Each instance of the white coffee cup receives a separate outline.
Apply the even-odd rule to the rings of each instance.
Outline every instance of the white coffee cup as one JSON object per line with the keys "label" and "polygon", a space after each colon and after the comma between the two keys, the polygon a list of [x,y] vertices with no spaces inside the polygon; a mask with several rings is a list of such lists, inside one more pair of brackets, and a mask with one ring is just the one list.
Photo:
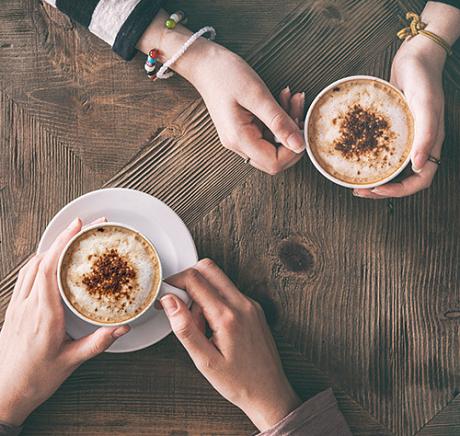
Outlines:
{"label": "white coffee cup", "polygon": [[325,170],[317,160],[313,152],[309,143],[309,139],[308,130],[310,118],[317,103],[328,91],[346,82],[363,79],[380,82],[391,88],[406,100],[402,92],[390,83],[380,78],[364,75],[356,75],[343,78],[332,83],[323,89],[316,97],[313,101],[308,110],[305,118],[304,129],[304,134],[306,146],[306,151],[311,161],[316,168],[324,177],[341,186],[354,189],[371,189],[389,182],[390,181],[403,171],[410,161],[411,157],[411,151],[402,164],[392,173],[388,176],[372,183],[362,184],[355,184],[346,182],[335,177]]}
{"label": "white coffee cup", "polygon": [[[61,297],[68,308],[79,318],[93,325],[100,326],[119,326],[131,323],[139,318],[147,312],[155,303],[158,299],[167,294],[173,294],[179,298],[187,304],[190,304],[190,298],[184,290],[177,288],[163,281],[163,274],[161,260],[155,247],[151,241],[147,237],[137,230],[127,225],[114,222],[105,222],[92,225],[86,226],[76,235],[69,241],[60,256],[58,263],[57,273],[58,285]],[[156,291],[155,297],[138,313],[129,319],[118,322],[100,322],[87,317],[77,310],[68,299],[64,291],[61,272],[63,260],[67,251],[72,245],[75,240],[91,230],[104,227],[107,226],[113,226],[125,229],[134,232],[147,242],[155,254],[158,260],[160,279]]]}

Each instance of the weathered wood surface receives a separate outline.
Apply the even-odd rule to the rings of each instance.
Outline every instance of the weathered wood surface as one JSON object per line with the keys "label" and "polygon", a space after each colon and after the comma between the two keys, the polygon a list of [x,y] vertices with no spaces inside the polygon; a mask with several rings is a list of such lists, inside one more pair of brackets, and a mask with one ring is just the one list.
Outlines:
{"label": "weathered wood surface", "polygon": [[[442,166],[431,190],[394,203],[392,213],[386,202],[360,200],[323,179],[306,160],[276,179],[256,172],[221,147],[211,121],[193,88],[179,77],[153,86],[144,78],[141,55],[129,64],[117,59],[104,44],[54,10],[34,0],[3,0],[0,14],[0,325],[19,266],[32,252],[47,222],[65,203],[83,193],[104,186],[128,186],[156,195],[175,209],[190,226],[202,256],[213,256],[242,288],[265,304],[289,378],[304,399],[332,385],[345,415],[356,435],[451,435],[460,434],[459,403],[460,242],[459,227],[460,60],[457,54],[450,60],[446,73],[447,107],[447,137]],[[188,5],[192,28],[211,23],[219,30],[219,41],[247,57],[275,93],[289,82],[293,89],[306,90],[309,101],[326,84],[347,74],[366,73],[387,77],[398,44],[394,37],[406,9],[421,9],[423,1],[378,1],[338,0],[298,1],[196,0]],[[244,435],[254,430],[251,424],[239,411],[219,397],[195,369],[177,341],[171,336],[153,348],[126,355],[104,355],[84,365],[30,419],[23,434],[63,435],[67,434]],[[170,9],[183,3],[175,0]]]}

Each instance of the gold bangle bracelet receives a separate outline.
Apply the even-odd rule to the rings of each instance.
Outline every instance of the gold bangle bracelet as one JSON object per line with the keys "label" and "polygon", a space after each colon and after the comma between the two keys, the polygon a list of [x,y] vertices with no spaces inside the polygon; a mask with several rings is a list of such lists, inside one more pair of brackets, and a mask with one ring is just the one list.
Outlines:
{"label": "gold bangle bracelet", "polygon": [[413,12],[407,12],[406,16],[406,20],[411,20],[409,26],[402,29],[397,33],[398,39],[405,40],[411,38],[417,35],[422,35],[430,39],[442,47],[446,51],[448,55],[452,55],[452,50],[449,44],[441,37],[432,32],[425,29],[427,25],[421,21],[421,17],[417,13]]}

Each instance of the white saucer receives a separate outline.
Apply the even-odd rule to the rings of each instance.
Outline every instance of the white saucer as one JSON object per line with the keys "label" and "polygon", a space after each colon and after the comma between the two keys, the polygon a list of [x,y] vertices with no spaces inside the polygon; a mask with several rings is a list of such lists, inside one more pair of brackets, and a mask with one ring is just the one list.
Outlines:
{"label": "white saucer", "polygon": [[[111,188],[90,192],[74,200],[61,209],[50,222],[42,236],[38,248],[39,253],[48,249],[58,234],[78,215],[85,225],[100,217],[106,217],[107,220],[126,224],[138,230],[153,242],[159,254],[162,264],[164,278],[193,266],[198,258],[195,245],[189,231],[183,222],[174,211],[158,199],[142,192],[134,190],[118,188]],[[107,351],[112,352],[129,352],[139,350],[154,344],[162,339],[171,332],[170,324],[164,313],[153,307],[131,325],[131,331],[116,341]],[[83,321],[66,308],[66,331],[72,338],[76,339],[95,331],[97,327]]]}

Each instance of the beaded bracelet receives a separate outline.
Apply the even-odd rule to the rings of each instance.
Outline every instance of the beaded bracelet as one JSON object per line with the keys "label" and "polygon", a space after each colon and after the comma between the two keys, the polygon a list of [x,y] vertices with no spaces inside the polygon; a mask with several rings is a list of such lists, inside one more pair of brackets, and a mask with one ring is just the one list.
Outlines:
{"label": "beaded bracelet", "polygon": [[147,73],[148,77],[152,80],[156,80],[156,75],[155,71],[158,65],[157,58],[158,60],[159,54],[159,50],[157,49],[154,49],[150,50],[146,61],[144,67]]}
{"label": "beaded bracelet", "polygon": [[215,40],[216,32],[214,28],[210,26],[206,26],[201,29],[191,36],[177,52],[167,61],[162,65],[159,69],[156,74],[156,78],[161,79],[167,79],[173,76],[175,72],[168,71],[170,67],[182,57],[189,48],[202,36],[207,33],[210,33],[209,40]]}

